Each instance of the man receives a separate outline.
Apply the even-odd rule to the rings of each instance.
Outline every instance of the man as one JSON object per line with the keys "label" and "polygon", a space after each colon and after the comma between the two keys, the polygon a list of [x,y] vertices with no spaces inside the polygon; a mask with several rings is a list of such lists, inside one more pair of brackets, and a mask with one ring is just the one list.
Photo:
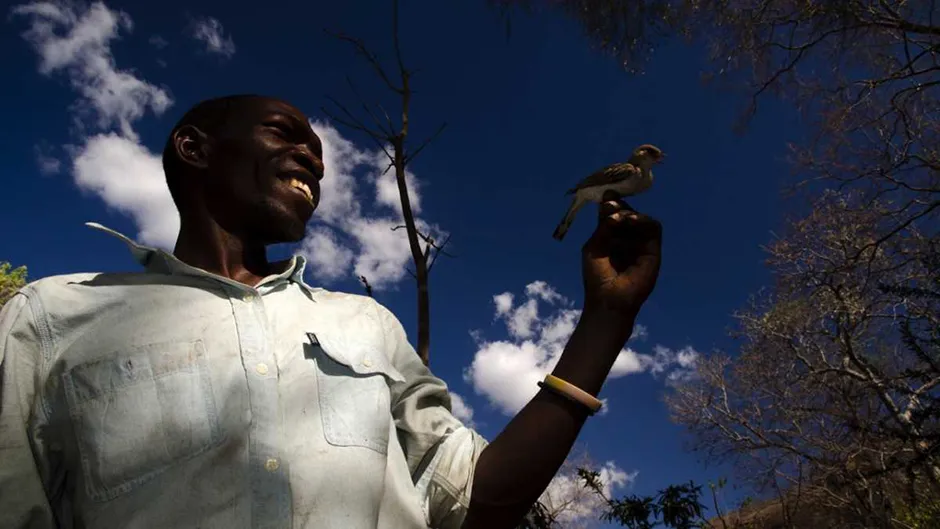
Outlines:
{"label": "man", "polygon": [[541,493],[567,455],[614,360],[631,333],[637,311],[653,289],[660,263],[659,223],[609,202],[602,205],[598,228],[583,248],[584,312],[553,374],[565,383],[552,379],[489,445],[451,415],[447,387],[422,364],[393,314],[369,298],[309,287],[303,280],[304,259],[268,263],[266,245],[300,240],[319,199],[319,181],[323,176],[322,147],[303,113],[285,102],[256,96],[235,96],[203,102],[189,111],[171,133],[163,156],[167,182],[182,218],[174,254],[143,247],[118,234],[146,269],[145,273],[72,275],[44,278],[21,289],[0,314],[0,527],[323,528],[514,527]]}

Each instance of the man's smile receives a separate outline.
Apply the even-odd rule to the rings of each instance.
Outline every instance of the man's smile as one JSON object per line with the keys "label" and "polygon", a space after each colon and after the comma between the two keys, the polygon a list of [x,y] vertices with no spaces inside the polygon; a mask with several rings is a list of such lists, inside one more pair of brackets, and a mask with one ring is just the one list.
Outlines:
{"label": "man's smile", "polygon": [[312,191],[308,185],[302,181],[293,176],[290,176],[287,181],[288,185],[294,189],[300,191],[305,197],[308,201],[313,202],[313,195]]}
{"label": "man's smile", "polygon": [[307,203],[314,205],[318,202],[320,189],[319,180],[308,171],[300,168],[277,173],[277,180],[292,193],[302,196]]}

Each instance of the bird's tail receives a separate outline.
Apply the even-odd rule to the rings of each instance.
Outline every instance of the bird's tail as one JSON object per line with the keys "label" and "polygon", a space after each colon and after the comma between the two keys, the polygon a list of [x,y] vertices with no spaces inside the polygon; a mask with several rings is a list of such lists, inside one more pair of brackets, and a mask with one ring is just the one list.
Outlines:
{"label": "bird's tail", "polygon": [[555,229],[553,233],[553,238],[560,241],[562,240],[567,232],[570,225],[563,220]]}
{"label": "bird's tail", "polygon": [[555,229],[552,237],[560,241],[564,238],[573,221],[578,210],[583,206],[584,202],[575,198],[569,207],[563,219]]}

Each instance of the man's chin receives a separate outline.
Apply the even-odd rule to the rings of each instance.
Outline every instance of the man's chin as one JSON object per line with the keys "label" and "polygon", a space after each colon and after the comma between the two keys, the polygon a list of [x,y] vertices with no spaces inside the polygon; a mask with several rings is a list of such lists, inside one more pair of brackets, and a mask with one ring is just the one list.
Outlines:
{"label": "man's chin", "polygon": [[306,231],[306,223],[292,218],[290,222],[283,222],[268,234],[270,239],[269,244],[292,243],[300,242],[304,238]]}
{"label": "man's chin", "polygon": [[256,236],[266,245],[288,243],[295,243],[303,240],[306,232],[306,225],[309,217],[303,218],[291,212],[280,210],[271,212],[263,219],[256,223],[254,231]]}

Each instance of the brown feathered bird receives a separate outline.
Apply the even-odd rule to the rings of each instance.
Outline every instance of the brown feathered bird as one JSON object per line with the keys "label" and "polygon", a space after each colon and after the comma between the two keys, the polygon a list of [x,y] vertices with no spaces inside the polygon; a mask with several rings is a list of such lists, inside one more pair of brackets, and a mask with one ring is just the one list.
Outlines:
{"label": "brown feathered bird", "polygon": [[665,155],[658,147],[646,143],[636,148],[628,161],[624,163],[612,164],[588,176],[573,188],[567,191],[566,195],[574,195],[573,200],[560,224],[555,229],[553,237],[558,240],[562,240],[570,227],[578,211],[589,202],[601,203],[606,191],[616,192],[620,197],[633,196],[646,190],[653,184],[652,166],[662,161]]}

